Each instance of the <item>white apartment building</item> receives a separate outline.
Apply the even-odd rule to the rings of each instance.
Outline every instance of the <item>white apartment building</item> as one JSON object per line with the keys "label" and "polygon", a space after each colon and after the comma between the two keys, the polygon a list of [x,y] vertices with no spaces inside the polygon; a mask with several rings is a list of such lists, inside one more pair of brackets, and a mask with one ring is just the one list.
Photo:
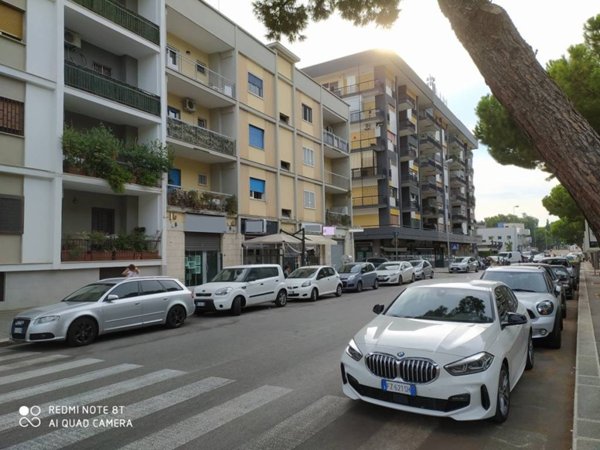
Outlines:
{"label": "white apartment building", "polygon": [[526,251],[530,250],[532,241],[530,229],[525,228],[524,223],[499,223],[497,227],[477,227],[476,231],[477,235],[480,240],[478,247],[480,251],[496,253],[502,251]]}

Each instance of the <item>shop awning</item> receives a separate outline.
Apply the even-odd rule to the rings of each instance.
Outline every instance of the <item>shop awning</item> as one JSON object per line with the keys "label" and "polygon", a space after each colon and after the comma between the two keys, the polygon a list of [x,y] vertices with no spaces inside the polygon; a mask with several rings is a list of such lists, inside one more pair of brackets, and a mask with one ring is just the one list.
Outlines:
{"label": "shop awning", "polygon": [[320,235],[306,235],[305,237],[307,241],[311,242],[318,245],[337,245],[337,241],[334,240],[330,238]]}
{"label": "shop awning", "polygon": [[244,240],[242,244],[246,247],[262,245],[277,245],[286,243],[291,244],[301,244],[301,240],[293,236],[288,235],[284,233],[278,233]]}

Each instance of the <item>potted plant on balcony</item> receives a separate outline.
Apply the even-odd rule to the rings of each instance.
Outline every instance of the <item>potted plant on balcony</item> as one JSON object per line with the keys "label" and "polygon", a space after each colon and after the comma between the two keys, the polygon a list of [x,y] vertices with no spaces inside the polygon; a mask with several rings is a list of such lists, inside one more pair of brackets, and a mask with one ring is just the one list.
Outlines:
{"label": "potted plant on balcony", "polygon": [[92,231],[89,235],[90,246],[91,260],[95,261],[100,260],[108,260],[112,259],[112,253],[108,247],[109,241],[108,237],[105,233],[98,231]]}

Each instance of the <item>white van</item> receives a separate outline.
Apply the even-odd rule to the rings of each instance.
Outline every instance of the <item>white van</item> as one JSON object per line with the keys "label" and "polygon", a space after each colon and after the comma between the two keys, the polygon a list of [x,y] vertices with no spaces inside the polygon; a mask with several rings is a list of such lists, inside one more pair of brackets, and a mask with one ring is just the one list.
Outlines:
{"label": "white van", "polygon": [[522,262],[523,258],[521,252],[519,251],[508,251],[504,252],[499,252],[497,256],[498,256],[498,261],[507,261],[511,263],[518,263]]}

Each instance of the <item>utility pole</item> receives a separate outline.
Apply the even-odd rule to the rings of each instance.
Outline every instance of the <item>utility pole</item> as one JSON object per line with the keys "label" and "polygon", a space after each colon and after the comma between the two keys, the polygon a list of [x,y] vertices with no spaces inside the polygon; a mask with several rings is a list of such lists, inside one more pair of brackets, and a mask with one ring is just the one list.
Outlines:
{"label": "utility pole", "polygon": [[395,261],[398,261],[398,231],[394,231],[393,233],[394,237],[395,253]]}

